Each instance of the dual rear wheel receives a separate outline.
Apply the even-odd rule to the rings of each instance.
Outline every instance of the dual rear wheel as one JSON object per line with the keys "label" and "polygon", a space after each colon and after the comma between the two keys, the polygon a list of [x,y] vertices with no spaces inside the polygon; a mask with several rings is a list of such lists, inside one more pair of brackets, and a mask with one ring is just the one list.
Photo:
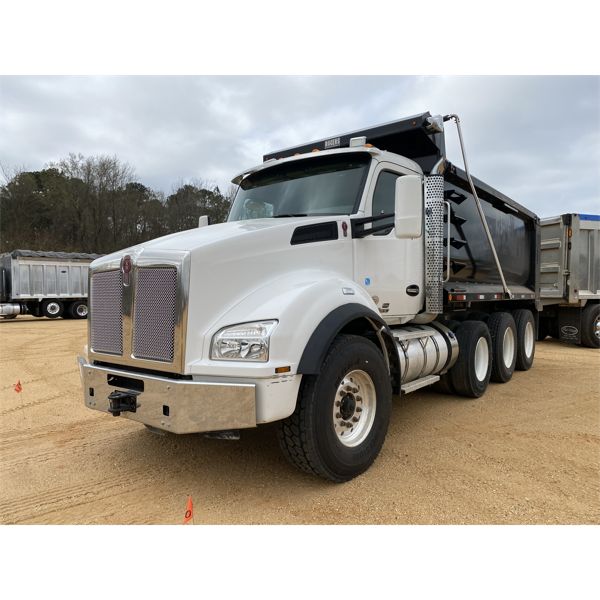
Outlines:
{"label": "dual rear wheel", "polygon": [[510,380],[515,370],[528,370],[533,364],[535,349],[535,325],[533,314],[528,309],[519,309],[512,312],[498,312],[487,315],[485,320],[468,320],[461,322],[452,322],[450,327],[454,332],[459,342],[459,355],[456,363],[441,379],[436,386],[439,391],[474,398],[480,397],[485,391],[490,381],[504,383]]}

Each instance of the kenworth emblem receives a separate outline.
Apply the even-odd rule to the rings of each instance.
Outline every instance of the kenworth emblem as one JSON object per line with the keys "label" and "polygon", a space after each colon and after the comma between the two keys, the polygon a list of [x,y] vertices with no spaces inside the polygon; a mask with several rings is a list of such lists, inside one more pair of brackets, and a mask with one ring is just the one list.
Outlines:
{"label": "kenworth emblem", "polygon": [[130,286],[130,275],[132,268],[132,261],[130,256],[127,255],[122,258],[121,263],[121,270],[123,277],[123,286]]}

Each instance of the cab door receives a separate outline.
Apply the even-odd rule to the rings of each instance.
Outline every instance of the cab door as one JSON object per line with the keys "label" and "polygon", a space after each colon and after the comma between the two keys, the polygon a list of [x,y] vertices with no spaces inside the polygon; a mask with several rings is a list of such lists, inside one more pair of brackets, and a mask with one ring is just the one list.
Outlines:
{"label": "cab door", "polygon": [[[389,224],[389,229],[354,240],[355,260],[355,281],[364,287],[376,303],[382,316],[389,322],[403,323],[408,321],[422,309],[424,298],[424,250],[423,233],[419,238],[409,239],[398,239],[395,235],[393,217],[375,222],[373,226]],[[366,216],[375,216],[394,212],[395,192],[396,181],[400,177],[415,173],[392,163],[381,162],[377,167],[371,180],[366,203]]]}

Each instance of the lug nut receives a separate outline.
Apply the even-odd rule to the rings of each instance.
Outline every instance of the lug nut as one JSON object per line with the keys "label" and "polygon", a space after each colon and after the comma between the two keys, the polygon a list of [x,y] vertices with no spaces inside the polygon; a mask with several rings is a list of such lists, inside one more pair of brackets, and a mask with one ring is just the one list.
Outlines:
{"label": "lug nut", "polygon": [[356,412],[362,412],[362,408],[360,407],[356,407]]}
{"label": "lug nut", "polygon": [[355,423],[359,421],[359,418],[357,417],[353,417],[353,422],[355,422]]}
{"label": "lug nut", "polygon": [[361,400],[362,402],[362,397],[357,395],[356,398],[356,400],[360,402]]}
{"label": "lug nut", "polygon": [[336,401],[335,404],[336,407],[338,407],[342,404],[341,403],[340,401]]}
{"label": "lug nut", "polygon": [[340,412],[336,413],[335,417],[338,419],[341,418],[341,414],[339,413]]}
{"label": "lug nut", "polygon": [[352,427],[352,423],[348,422],[344,425],[349,428],[351,428]]}

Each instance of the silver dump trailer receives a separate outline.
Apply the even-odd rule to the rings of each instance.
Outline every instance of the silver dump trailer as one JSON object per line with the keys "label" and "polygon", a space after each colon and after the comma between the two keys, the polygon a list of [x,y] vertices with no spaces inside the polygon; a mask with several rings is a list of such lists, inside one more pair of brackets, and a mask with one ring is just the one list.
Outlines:
{"label": "silver dump trailer", "polygon": [[543,309],[539,316],[538,341],[551,336],[566,342],[575,343],[594,348],[600,348],[600,215],[575,214],[569,213],[541,220],[541,242],[540,293]]}
{"label": "silver dump trailer", "polygon": [[0,316],[6,319],[11,319],[21,314],[30,314],[37,317],[59,318],[86,318],[88,313],[87,299],[88,295],[88,272],[89,264],[101,255],[95,254],[56,252],[42,252],[27,250],[16,250],[0,255]]}

